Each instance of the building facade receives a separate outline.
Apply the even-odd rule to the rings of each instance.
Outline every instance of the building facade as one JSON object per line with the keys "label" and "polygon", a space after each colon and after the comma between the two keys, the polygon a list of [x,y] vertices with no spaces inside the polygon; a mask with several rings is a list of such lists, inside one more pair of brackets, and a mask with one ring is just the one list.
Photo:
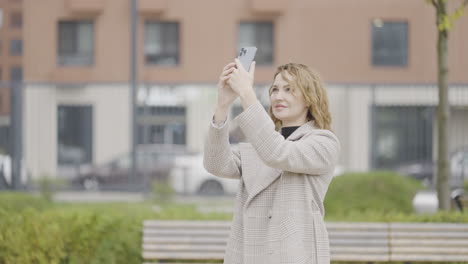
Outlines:
{"label": "building facade", "polygon": [[23,73],[22,60],[23,43],[22,42],[22,16],[22,0],[0,0],[0,153],[8,153],[10,148],[8,139],[10,131],[9,127],[11,123],[10,120],[10,90],[15,82],[21,82]]}
{"label": "building facade", "polygon": [[[202,151],[204,138],[216,103],[216,82],[223,66],[234,59],[239,47],[255,45],[258,49],[255,81],[259,97],[266,107],[269,103],[266,90],[278,65],[290,62],[304,63],[318,70],[327,84],[333,118],[333,129],[341,140],[343,149],[340,162],[346,170],[364,171],[374,167],[392,167],[406,159],[432,158],[436,144],[434,111],[437,101],[436,33],[434,9],[421,0],[363,0],[348,2],[333,0],[308,1],[258,0],[208,0],[200,1],[178,0],[139,0],[138,5],[138,103],[139,142],[143,144],[154,143],[182,144],[192,151]],[[26,165],[34,178],[44,174],[60,176],[63,168],[81,163],[101,163],[130,150],[130,0],[43,0],[24,2],[24,153]],[[468,125],[468,48],[468,15],[464,15],[456,24],[450,36],[450,64],[451,102],[453,106],[451,150],[467,143]],[[232,124],[232,141],[238,140],[236,124]],[[241,111],[238,103],[232,109],[231,118]]]}

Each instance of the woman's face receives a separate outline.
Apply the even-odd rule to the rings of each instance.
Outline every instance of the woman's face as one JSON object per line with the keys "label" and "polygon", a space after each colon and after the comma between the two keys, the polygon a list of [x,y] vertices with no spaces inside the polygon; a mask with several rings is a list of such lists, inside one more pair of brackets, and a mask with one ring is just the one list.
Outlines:
{"label": "woman's face", "polygon": [[[307,122],[307,116],[308,108],[302,94],[299,89],[295,89],[294,94],[286,79],[284,80],[280,72],[275,78],[274,82],[270,90],[270,101],[273,115],[278,119],[282,121],[282,127],[293,126],[300,126]],[[292,78],[293,78],[290,74],[286,72],[285,77],[290,80]]]}

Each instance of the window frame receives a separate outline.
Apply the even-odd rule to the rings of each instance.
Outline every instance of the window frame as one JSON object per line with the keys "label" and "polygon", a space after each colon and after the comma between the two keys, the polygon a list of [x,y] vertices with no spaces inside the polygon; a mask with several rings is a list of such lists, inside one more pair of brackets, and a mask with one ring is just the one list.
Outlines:
{"label": "window frame", "polygon": [[[241,40],[241,25],[244,24],[250,24],[255,25],[254,31],[256,32],[257,28],[256,26],[259,24],[266,24],[271,25],[271,54],[268,54],[268,56],[271,56],[271,61],[272,62],[268,61],[265,63],[260,62],[262,61],[258,61],[259,55],[264,49],[261,49],[258,44],[256,39],[253,40],[254,44],[251,44],[258,48],[255,61],[256,61],[256,66],[261,67],[273,67],[275,64],[275,58],[276,60],[275,51],[275,21],[272,19],[268,20],[243,20],[239,21],[238,25],[237,40],[236,47],[237,49],[235,54],[237,55],[241,47],[240,38]],[[257,33],[253,34],[257,36]]]}
{"label": "window frame", "polygon": [[[370,66],[377,68],[405,68],[409,67],[410,47],[410,25],[409,20],[403,18],[401,19],[388,19],[376,18],[371,20],[370,25]],[[374,44],[375,38],[374,34],[375,34],[376,23],[382,23],[381,29],[387,24],[401,24],[405,26],[406,30],[405,43],[405,48],[407,49],[399,52],[403,52],[404,58],[402,63],[396,63],[382,62],[382,60],[387,60],[384,58],[376,57],[379,56],[375,54],[375,49]]]}
{"label": "window frame", "polygon": [[[63,67],[91,67],[95,65],[96,47],[96,33],[95,24],[96,26],[95,20],[91,19],[73,19],[71,20],[59,20],[57,23],[57,48],[56,53],[57,57],[56,62],[58,66]],[[60,25],[66,23],[74,23],[75,27],[78,28],[80,24],[90,23],[91,27],[91,38],[92,50],[90,53],[90,57],[89,62],[81,63],[74,62],[72,63],[69,62],[64,64],[63,60],[66,60],[61,56],[66,56],[65,54],[61,54],[61,33],[61,29]],[[72,55],[77,56],[80,52]],[[76,37],[76,41],[78,42],[78,36]],[[67,54],[67,56],[72,56],[71,54]],[[76,30],[77,34],[78,35],[78,29]],[[78,45],[75,42],[74,45]]]}
{"label": "window frame", "polygon": [[[143,54],[144,58],[143,58],[145,65],[153,67],[169,67],[167,68],[176,67],[180,67],[182,63],[181,48],[182,47],[181,42],[181,21],[171,20],[146,19],[143,24],[144,28],[143,33],[144,31],[143,42]],[[148,54],[146,51],[147,40],[148,42],[147,36],[148,24],[158,24],[162,25],[173,24],[176,26],[176,44],[175,42],[177,48],[175,56],[176,56],[174,64],[166,64],[154,62],[148,62]],[[170,57],[174,54],[169,54]]]}

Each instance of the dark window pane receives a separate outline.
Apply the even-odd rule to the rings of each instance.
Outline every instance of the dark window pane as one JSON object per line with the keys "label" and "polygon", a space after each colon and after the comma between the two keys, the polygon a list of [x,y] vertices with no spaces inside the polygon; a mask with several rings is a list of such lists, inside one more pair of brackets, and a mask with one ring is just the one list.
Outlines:
{"label": "dark window pane", "polygon": [[238,40],[238,51],[241,47],[250,46],[256,46],[258,49],[255,58],[257,65],[272,65],[274,59],[273,54],[274,54],[273,31],[273,22],[241,22],[240,24]]}
{"label": "dark window pane", "polygon": [[58,52],[58,63],[61,65],[89,65],[93,64],[94,56],[94,34],[93,23],[89,21],[63,21],[59,23]]}
{"label": "dark window pane", "polygon": [[138,110],[139,115],[138,120],[138,144],[179,144],[186,145],[186,108],[179,106],[148,106],[146,107],[139,107]]}
{"label": "dark window pane", "polygon": [[18,12],[16,12],[11,14],[11,27],[14,28],[21,28],[22,26],[22,14]]}
{"label": "dark window pane", "polygon": [[176,22],[146,22],[145,29],[145,57],[146,63],[151,64],[174,66],[179,64],[179,24]]}
{"label": "dark window pane", "polygon": [[10,70],[10,81],[15,82],[19,82],[23,80],[23,76],[22,67],[18,66],[12,66]]}
{"label": "dark window pane", "polygon": [[10,41],[10,50],[9,48],[10,55],[15,55],[15,56],[23,54],[22,53],[22,40],[17,39],[13,39],[11,40]]}
{"label": "dark window pane", "polygon": [[62,165],[65,164],[69,164],[92,163],[92,106],[58,106],[58,164]]}
{"label": "dark window pane", "polygon": [[408,40],[408,22],[384,22],[377,20],[372,23],[372,62],[374,66],[407,66]]}
{"label": "dark window pane", "polygon": [[375,168],[394,168],[399,165],[407,162],[416,161],[432,160],[432,149],[434,108],[423,106],[383,106],[376,108],[376,138],[374,143],[376,158]]}

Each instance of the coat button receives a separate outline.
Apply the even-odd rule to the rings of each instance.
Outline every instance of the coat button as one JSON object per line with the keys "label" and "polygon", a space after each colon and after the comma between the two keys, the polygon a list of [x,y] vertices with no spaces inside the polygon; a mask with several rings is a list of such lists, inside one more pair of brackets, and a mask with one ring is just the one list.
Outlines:
{"label": "coat button", "polygon": [[268,215],[268,218],[271,219],[273,217],[270,215]]}

